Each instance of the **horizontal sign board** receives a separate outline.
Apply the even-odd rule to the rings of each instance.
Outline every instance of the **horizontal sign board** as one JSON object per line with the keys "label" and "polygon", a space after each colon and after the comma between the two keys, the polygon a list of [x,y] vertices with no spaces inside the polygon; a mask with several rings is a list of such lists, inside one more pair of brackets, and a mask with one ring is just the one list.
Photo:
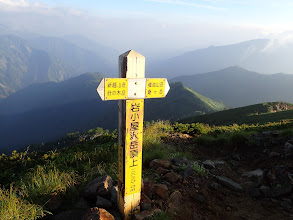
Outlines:
{"label": "horizontal sign board", "polygon": [[167,94],[170,88],[167,79],[163,78],[145,78],[141,79],[123,78],[103,78],[98,87],[97,90],[102,100],[117,100],[134,99],[157,98],[164,98]]}

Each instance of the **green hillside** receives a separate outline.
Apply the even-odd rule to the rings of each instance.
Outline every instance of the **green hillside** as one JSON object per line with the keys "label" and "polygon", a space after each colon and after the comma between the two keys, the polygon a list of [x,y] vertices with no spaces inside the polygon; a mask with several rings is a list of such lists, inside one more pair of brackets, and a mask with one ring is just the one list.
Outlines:
{"label": "green hillside", "polygon": [[171,88],[166,98],[162,99],[154,99],[146,100],[145,116],[147,120],[167,119],[173,121],[183,117],[189,117],[193,116],[206,114],[226,109],[225,105],[221,103],[212,100],[186,87],[180,82],[170,84],[170,88]]}
{"label": "green hillside", "polygon": [[289,119],[293,119],[293,104],[286,103],[282,102],[267,102],[269,103],[264,103],[237,108],[218,112],[207,115],[186,118],[179,121],[185,123],[204,123],[212,125],[231,125],[235,123],[238,124],[262,124],[270,122],[278,122],[281,120]]}

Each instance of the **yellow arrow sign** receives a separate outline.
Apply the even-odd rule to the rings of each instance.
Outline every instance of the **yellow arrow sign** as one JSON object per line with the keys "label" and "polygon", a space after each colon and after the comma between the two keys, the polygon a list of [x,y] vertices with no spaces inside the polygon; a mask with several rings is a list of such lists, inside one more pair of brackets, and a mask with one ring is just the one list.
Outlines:
{"label": "yellow arrow sign", "polygon": [[102,100],[117,100],[134,99],[157,98],[164,98],[167,94],[170,88],[167,79],[163,78],[145,78],[141,79],[121,78],[103,78],[98,87],[97,90]]}

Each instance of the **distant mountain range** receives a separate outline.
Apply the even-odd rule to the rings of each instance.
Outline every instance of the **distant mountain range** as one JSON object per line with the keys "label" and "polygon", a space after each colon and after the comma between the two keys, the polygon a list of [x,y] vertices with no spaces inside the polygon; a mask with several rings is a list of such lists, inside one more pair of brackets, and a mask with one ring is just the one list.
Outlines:
{"label": "distant mountain range", "polygon": [[149,64],[148,71],[154,76],[162,73],[162,77],[173,78],[182,75],[188,75],[215,71],[233,66],[240,66],[246,69],[267,74],[280,73],[293,74],[293,64],[291,60],[293,56],[293,43],[288,42],[285,44],[276,40],[260,39],[242,42],[237,44],[218,46],[213,46],[188,52],[186,53],[155,64]]}
{"label": "distant mountain range", "polygon": [[286,102],[293,103],[293,75],[289,74],[271,74],[273,75],[261,74],[246,70],[236,66],[235,67],[231,67],[218,71],[201,74],[197,74],[177,77],[169,81],[171,82],[175,82],[179,81],[193,90],[216,101],[222,102],[229,107],[237,107],[249,105],[266,102],[284,101]]}
{"label": "distant mountain range", "polygon": [[[98,73],[87,73],[58,83],[54,82],[50,82],[32,85],[9,96],[0,103],[0,132],[1,136],[0,149],[12,147],[15,148],[33,143],[38,143],[53,140],[68,133],[78,131],[86,131],[91,128],[96,127],[101,127],[112,130],[117,128],[118,120],[118,110],[117,101],[101,101],[96,89],[103,75]],[[225,109],[225,106],[201,95],[183,86],[183,83],[175,83],[170,85],[171,89],[166,98],[154,100],[146,100],[145,109],[145,121],[161,119],[176,120],[183,117],[205,114]]]}
{"label": "distant mountain range", "polygon": [[[68,41],[60,38],[48,37],[37,37],[24,39],[11,35],[0,35],[0,98],[6,97],[16,91],[34,83],[53,81],[56,82],[71,78],[85,72],[102,72],[108,75],[113,75],[116,70],[114,67],[114,62],[116,68],[118,57],[117,52],[111,49],[99,45],[84,38],[81,39],[77,36],[66,36]],[[91,50],[80,47],[83,46],[87,48],[91,48]],[[113,55],[117,56],[114,61]]]}
{"label": "distant mountain range", "polygon": [[19,38],[12,36],[0,36],[0,97],[5,97],[10,94],[35,82],[56,81],[65,80],[63,79],[69,78],[67,67],[62,61],[55,58],[48,54],[47,52],[32,48],[23,40]]}

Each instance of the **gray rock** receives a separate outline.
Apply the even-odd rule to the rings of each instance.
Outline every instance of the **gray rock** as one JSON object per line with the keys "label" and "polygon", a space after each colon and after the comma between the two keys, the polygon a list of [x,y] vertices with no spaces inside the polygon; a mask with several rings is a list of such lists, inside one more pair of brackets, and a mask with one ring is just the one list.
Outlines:
{"label": "gray rock", "polygon": [[240,192],[244,190],[243,189],[241,185],[235,182],[230,179],[223,176],[217,176],[216,179],[223,185],[235,191],[236,191]]}
{"label": "gray rock", "polygon": [[292,208],[292,203],[290,199],[285,198],[284,197],[280,203],[280,205],[284,207],[286,211],[289,211],[290,212]]}
{"label": "gray rock", "polygon": [[118,187],[116,186],[114,186],[111,191],[111,198],[110,199],[112,203],[117,203],[117,195]]}
{"label": "gray rock", "polygon": [[169,168],[171,164],[170,161],[159,159],[153,159],[155,160],[151,161],[150,166],[151,168],[158,169],[160,167],[165,169]]}
{"label": "gray rock", "polygon": [[218,190],[219,185],[217,183],[213,182],[210,184],[210,188],[214,190]]}
{"label": "gray rock", "polygon": [[191,163],[187,158],[183,157],[181,158],[174,158],[172,159],[172,163],[177,166],[187,165],[191,165]]}
{"label": "gray rock", "polygon": [[182,176],[178,174],[173,172],[170,172],[165,175],[166,180],[170,183],[175,183],[179,181],[182,177]]}
{"label": "gray rock", "polygon": [[150,210],[152,207],[150,203],[144,203],[142,204],[141,205],[141,209],[144,210]]}
{"label": "gray rock", "polygon": [[155,194],[159,196],[161,199],[166,200],[167,200],[169,195],[168,194],[168,187],[166,185],[162,184],[154,184],[154,190]]}
{"label": "gray rock", "polygon": [[187,177],[194,176],[196,172],[195,171],[191,166],[188,166],[184,172],[184,177]]}
{"label": "gray rock", "polygon": [[207,161],[202,162],[203,166],[207,169],[215,169],[215,165],[213,161],[209,160],[205,160]]}
{"label": "gray rock", "polygon": [[259,189],[262,194],[266,197],[271,197],[272,193],[272,192],[271,188],[265,185],[262,185]]}
{"label": "gray rock", "polygon": [[226,164],[225,163],[225,161],[219,160],[214,160],[213,162],[215,166],[222,165]]}
{"label": "gray rock", "polygon": [[292,185],[290,184],[291,185],[279,186],[278,186],[272,189],[272,192],[271,197],[274,198],[275,198],[291,194],[292,189]]}
{"label": "gray rock", "polygon": [[259,169],[252,171],[243,173],[242,176],[247,177],[253,177],[253,176],[257,177],[261,177],[263,174],[263,170]]}
{"label": "gray rock", "polygon": [[102,176],[95,179],[86,186],[84,190],[84,196],[91,199],[95,199],[97,195],[101,195],[101,196],[110,194],[111,191],[113,186],[113,181],[111,177],[107,175],[108,176]]}
{"label": "gray rock", "polygon": [[285,149],[285,153],[288,154],[293,153],[293,144],[292,144],[288,142],[287,141],[284,147]]}
{"label": "gray rock", "polygon": [[96,205],[97,207],[102,208],[111,208],[112,206],[112,202],[102,197],[98,196],[97,195]]}
{"label": "gray rock", "polygon": [[162,168],[163,167],[159,167],[158,169],[157,167],[156,173],[160,175],[163,175],[169,172],[170,172],[170,170]]}
{"label": "gray rock", "polygon": [[277,152],[272,152],[269,154],[269,158],[279,158],[280,156],[281,155]]}

